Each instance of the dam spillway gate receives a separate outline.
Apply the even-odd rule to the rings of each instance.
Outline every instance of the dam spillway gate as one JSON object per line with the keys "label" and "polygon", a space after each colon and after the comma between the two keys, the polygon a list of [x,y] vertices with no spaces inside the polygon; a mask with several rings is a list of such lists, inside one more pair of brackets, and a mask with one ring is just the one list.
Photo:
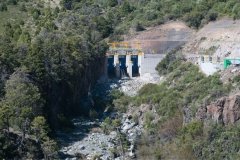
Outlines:
{"label": "dam spillway gate", "polygon": [[130,77],[136,77],[141,75],[141,66],[144,55],[143,51],[140,47],[140,43],[131,43],[131,44],[127,42],[112,42],[114,43],[109,43],[109,49],[106,55],[106,63],[107,76],[111,78],[115,77],[117,78]]}

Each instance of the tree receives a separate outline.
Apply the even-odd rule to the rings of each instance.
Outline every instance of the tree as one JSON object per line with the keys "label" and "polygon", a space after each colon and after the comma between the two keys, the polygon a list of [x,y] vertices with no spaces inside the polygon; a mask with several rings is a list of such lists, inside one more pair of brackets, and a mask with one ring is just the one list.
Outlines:
{"label": "tree", "polygon": [[15,41],[18,41],[19,38],[22,33],[22,30],[20,26],[18,25],[17,24],[14,28],[14,32],[13,37]]}
{"label": "tree", "polygon": [[25,133],[29,131],[30,127],[30,122],[33,118],[33,117],[38,115],[42,113],[43,99],[42,101],[41,96],[38,89],[31,81],[29,77],[31,77],[30,76],[25,69],[18,69],[18,70],[14,72],[6,83],[5,89],[6,93],[5,96],[2,101],[2,106],[8,106],[4,108],[9,109],[14,114],[11,118],[13,124],[18,126],[21,130],[24,136],[26,134]]}
{"label": "tree", "polygon": [[0,11],[7,11],[8,9],[6,4],[5,3],[1,3],[0,1]]}
{"label": "tree", "polygon": [[43,150],[44,154],[44,159],[52,159],[51,157],[57,149],[57,143],[53,140],[51,140],[51,139],[47,137],[46,139],[41,146]]}
{"label": "tree", "polygon": [[14,33],[14,31],[11,23],[8,22],[4,24],[4,35],[9,38],[12,38]]}
{"label": "tree", "polygon": [[47,126],[46,119],[42,116],[39,116],[35,117],[31,124],[31,130],[32,130],[34,135],[36,136],[38,142],[39,141],[44,141],[46,138],[49,131],[49,127]]}
{"label": "tree", "polygon": [[26,5],[23,3],[21,4],[19,10],[20,8],[20,11],[26,12],[27,10]]}
{"label": "tree", "polygon": [[9,106],[2,104],[0,104],[1,105],[0,108],[0,128],[3,129],[7,129],[7,131],[9,131],[10,125],[10,119],[11,119],[13,115],[13,111]]}
{"label": "tree", "polygon": [[122,6],[122,10],[123,14],[127,14],[133,11],[134,9],[130,4],[128,1],[124,1],[123,5]]}
{"label": "tree", "polygon": [[34,19],[35,20],[36,20],[40,17],[41,13],[38,9],[34,9],[33,8],[32,15]]}
{"label": "tree", "polygon": [[204,18],[201,12],[194,11],[192,12],[191,12],[187,14],[186,14],[184,18],[186,22],[187,22],[189,26],[196,28],[200,28],[199,27],[201,24],[202,19]]}
{"label": "tree", "polygon": [[8,4],[15,5],[17,5],[18,1],[17,3],[17,0],[8,0]]}
{"label": "tree", "polygon": [[96,26],[98,27],[96,27],[99,32],[103,34],[103,38],[106,38],[107,37],[112,33],[113,29],[112,29],[110,24],[109,23],[103,16],[98,16],[100,17],[97,17],[95,21],[96,21]]}
{"label": "tree", "polygon": [[207,15],[206,17],[208,21],[215,21],[217,19],[218,15],[218,13],[216,11],[212,10],[210,10]]}
{"label": "tree", "polygon": [[111,7],[113,7],[117,5],[118,4],[117,0],[107,0],[107,5]]}
{"label": "tree", "polygon": [[235,19],[239,19],[240,17],[240,3],[236,3],[233,8],[232,10],[234,18]]}
{"label": "tree", "polygon": [[61,1],[61,3],[64,7],[65,9],[70,10],[72,9],[72,0],[65,0]]}

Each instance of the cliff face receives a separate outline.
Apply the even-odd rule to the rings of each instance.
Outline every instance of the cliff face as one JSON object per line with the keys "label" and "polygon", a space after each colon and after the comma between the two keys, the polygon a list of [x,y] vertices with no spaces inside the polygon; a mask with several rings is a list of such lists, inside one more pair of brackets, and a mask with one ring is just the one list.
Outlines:
{"label": "cliff face", "polygon": [[219,123],[223,123],[224,125],[233,124],[240,120],[240,95],[238,94],[228,97],[225,97],[221,98],[207,106],[198,110],[196,117],[198,119],[211,119],[216,122]]}
{"label": "cliff face", "polygon": [[72,83],[70,84],[66,82],[68,81],[62,81],[58,83],[53,86],[51,86],[49,97],[49,105],[47,105],[51,107],[50,116],[51,120],[50,118],[51,124],[55,127],[53,128],[58,128],[62,125],[60,121],[59,123],[59,117],[60,115],[69,116],[86,115],[93,105],[91,99],[91,95],[89,95],[89,92],[96,83],[99,78],[103,75],[104,71],[104,67],[105,59],[104,57],[99,57],[101,58],[96,58],[88,63],[88,65],[85,65],[82,69],[75,73],[74,78],[70,77],[68,78],[72,78]]}
{"label": "cliff face", "polygon": [[80,110],[85,112],[89,110],[94,104],[92,104],[91,95],[89,92],[90,92],[96,83],[101,77],[104,73],[105,67],[105,59],[104,57],[102,58],[97,58],[91,62],[90,63],[83,72],[82,74],[83,75],[79,77],[78,85],[78,89],[74,94],[75,99],[72,101],[74,102],[76,107],[75,108],[74,110],[78,111]]}

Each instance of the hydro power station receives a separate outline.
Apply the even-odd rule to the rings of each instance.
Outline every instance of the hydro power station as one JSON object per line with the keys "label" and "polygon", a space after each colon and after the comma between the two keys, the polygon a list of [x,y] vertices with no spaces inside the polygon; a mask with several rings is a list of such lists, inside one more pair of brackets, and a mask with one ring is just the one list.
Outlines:
{"label": "hydro power station", "polygon": [[140,43],[138,42],[131,43],[127,42],[112,42],[114,43],[109,43],[109,49],[106,55],[106,62],[107,76],[110,78],[114,78],[114,77],[118,78],[131,77],[129,78],[140,76],[141,74],[141,66],[144,56],[144,54],[140,46]]}

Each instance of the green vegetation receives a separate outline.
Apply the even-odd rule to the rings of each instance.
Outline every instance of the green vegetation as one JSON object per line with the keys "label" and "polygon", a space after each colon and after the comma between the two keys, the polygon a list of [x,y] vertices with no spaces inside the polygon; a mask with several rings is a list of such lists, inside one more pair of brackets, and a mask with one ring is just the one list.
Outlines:
{"label": "green vegetation", "polygon": [[121,123],[122,122],[118,119],[113,119],[113,120],[108,117],[103,121],[103,124],[102,122],[101,127],[104,133],[108,134],[112,131],[118,131],[119,127]]}
{"label": "green vegetation", "polygon": [[[209,21],[214,21],[220,16],[230,16],[235,18],[239,18],[239,11],[238,9],[240,5],[237,0],[226,1],[210,0],[204,0],[200,1],[194,0],[185,0],[181,1],[171,0],[157,0],[149,1],[145,0],[141,1],[117,1],[110,1],[99,1],[98,4],[106,11],[110,13],[115,13],[111,16],[117,17],[113,24],[119,24],[112,28],[116,28],[115,33],[124,32],[124,28],[132,27],[136,24],[140,24],[146,26],[160,24],[165,22],[169,20],[173,20],[180,19],[185,21],[191,26],[197,28],[205,24]],[[77,8],[77,2],[72,1],[74,7],[71,8]],[[123,24],[120,20],[124,19]],[[108,20],[113,21],[113,18]]]}
{"label": "green vegetation", "polygon": [[[191,115],[195,116],[198,107],[206,105],[220,97],[224,96],[230,92],[232,88],[230,84],[226,85],[223,85],[219,78],[218,74],[207,77],[200,72],[197,66],[185,61],[178,52],[175,51],[167,55],[164,60],[160,62],[157,68],[160,74],[164,74],[166,76],[166,80],[159,85],[149,84],[145,86],[139,91],[139,95],[135,97],[133,101],[128,101],[138,107],[141,104],[156,104],[156,110],[160,118],[159,122],[153,125],[152,123],[153,117],[147,113],[145,123],[147,131],[156,139],[161,139],[158,141],[154,141],[154,143],[145,136],[142,137],[138,146],[139,150],[138,156],[148,159],[178,159],[176,158],[185,159],[233,159],[239,156],[238,151],[240,149],[239,140],[239,125],[223,127],[221,124],[213,124],[209,123],[205,124],[201,121],[194,120],[183,126],[183,110],[186,106],[191,109],[186,112]],[[152,147],[151,150],[146,149],[150,142]],[[238,80],[238,76],[233,79],[237,84]],[[231,144],[231,148],[227,146]]]}
{"label": "green vegetation", "polygon": [[[70,129],[72,125],[69,120],[71,116],[82,115],[87,115],[93,118],[98,116],[98,109],[91,100],[90,95],[86,96],[89,91],[103,71],[104,57],[108,47],[106,41],[122,40],[122,35],[127,34],[129,30],[142,31],[147,27],[161,24],[170,20],[182,20],[192,27],[197,28],[222,16],[229,16],[235,19],[240,18],[240,3],[236,0],[224,1],[210,0],[150,0],[133,1],[121,0],[91,0],[87,1],[75,0],[61,0],[60,6],[50,6],[41,0],[0,0],[0,121],[0,149],[0,159],[35,159],[50,158],[56,149],[53,133],[58,129]],[[152,129],[153,134],[156,134],[158,129],[165,125],[172,124],[173,120],[166,123],[169,118],[181,120],[178,114],[184,106],[191,106],[193,114],[201,103],[207,103],[229,91],[229,87],[221,83],[218,75],[206,77],[192,64],[185,62],[183,58],[175,57],[173,52],[158,65],[157,69],[160,74],[168,75],[166,82],[158,86],[150,84],[141,90],[138,97],[131,98],[116,92],[111,94],[112,98],[120,97],[114,101],[110,100],[108,105],[114,104],[116,108],[124,112],[130,101],[135,105],[143,103],[157,104],[157,112],[161,118],[158,127],[151,125],[152,115],[145,116],[147,120],[146,128]],[[196,129],[191,126],[182,132],[182,134],[190,133],[194,138]],[[35,145],[24,148],[23,144],[34,139]],[[119,122],[117,120],[109,123],[116,127]],[[173,133],[180,129],[175,126]],[[100,101],[95,104],[105,104]],[[189,149],[189,145],[186,145],[185,149]],[[44,155],[37,155],[38,151]],[[163,155],[158,152],[157,156]],[[237,77],[234,81],[238,82]]]}
{"label": "green vegetation", "polygon": [[4,33],[4,25],[8,22],[12,22],[10,23],[16,24],[20,23],[28,19],[26,10],[23,10],[23,6],[24,2],[19,2],[19,5],[17,5],[17,1],[13,0],[13,1],[10,0],[6,2],[7,1],[4,0],[0,1],[0,35]]}
{"label": "green vegetation", "polygon": [[69,0],[65,1],[62,1],[62,5],[64,5],[66,10],[72,10],[81,11],[83,5],[87,7],[91,6],[89,10],[84,9],[86,15],[94,10],[92,9],[95,8],[95,12],[97,11],[101,11],[100,17],[95,19],[98,21],[101,20],[101,25],[97,27],[104,31],[104,37],[110,34],[110,40],[120,40],[122,39],[121,35],[127,34],[130,28],[132,28],[136,31],[142,31],[145,27],[157,25],[164,23],[170,20],[183,20],[190,26],[197,29],[210,21],[213,21],[220,17],[228,16],[236,19],[240,18],[240,14],[239,9],[240,4],[238,0],[225,1],[211,0],[200,0],[202,1],[194,0],[184,0],[180,1],[172,0],[150,0],[152,1],[145,0],[137,1],[115,0],[104,0],[96,1],[92,0],[87,2],[76,0]]}
{"label": "green vegetation", "polygon": [[168,74],[165,82],[159,85],[151,84],[146,85],[139,91],[139,95],[132,101],[137,105],[145,103],[150,104],[157,104],[158,107],[156,109],[163,122],[164,121],[173,116],[177,112],[181,111],[184,106],[191,106],[191,111],[192,109],[194,115],[198,106],[202,104],[207,103],[217,98],[222,96],[230,91],[230,86],[224,86],[220,80],[218,74],[211,76],[206,77],[199,71],[198,67],[188,62],[185,62],[183,58],[177,58],[173,53],[169,53],[163,61],[161,61],[157,67],[157,70],[162,74]]}
{"label": "green vegetation", "polygon": [[[56,142],[52,138],[55,129],[64,129],[68,130],[72,128],[69,118],[72,115],[88,114],[88,110],[84,110],[80,106],[86,105],[79,100],[88,92],[90,84],[94,84],[101,73],[101,67],[104,62],[104,57],[107,47],[103,39],[110,34],[108,26],[107,28],[101,16],[99,20],[100,11],[86,15],[78,11],[67,11],[63,8],[50,8],[46,6],[40,1],[17,1],[17,3],[9,1],[6,5],[8,9],[1,12],[2,20],[0,39],[0,71],[1,75],[0,86],[0,127],[1,147],[0,158],[12,159],[21,157],[25,159],[39,159],[43,158],[48,159],[53,156],[57,148]],[[27,146],[22,144],[35,139],[35,146]],[[97,114],[92,110],[89,114],[94,118]],[[14,135],[20,138],[12,139]],[[11,17],[17,17],[12,21]],[[92,6],[87,7],[92,8]]]}
{"label": "green vegetation", "polygon": [[[176,50],[167,55],[158,65],[156,68],[160,74],[165,76],[165,81],[158,85],[156,84],[148,84],[141,88],[137,96],[132,98],[121,95],[117,101],[116,108],[124,105],[139,106],[142,104],[154,105],[159,118],[158,123],[154,122],[154,117],[151,112],[144,113],[145,117],[144,126],[147,131],[147,135],[143,135],[138,143],[138,156],[144,159],[225,159],[234,159],[239,156],[238,151],[240,149],[239,140],[239,125],[225,127],[220,124],[206,123],[196,120],[192,120],[184,125],[183,126],[184,108],[189,108],[188,113],[193,118],[200,106],[205,106],[217,99],[228,94],[235,84],[223,84],[220,80],[220,76],[217,74],[207,77],[199,71],[198,67],[189,62],[186,62],[182,56],[180,51]],[[233,81],[237,84],[239,83],[239,76],[236,76]],[[231,148],[227,146],[231,144]]]}

